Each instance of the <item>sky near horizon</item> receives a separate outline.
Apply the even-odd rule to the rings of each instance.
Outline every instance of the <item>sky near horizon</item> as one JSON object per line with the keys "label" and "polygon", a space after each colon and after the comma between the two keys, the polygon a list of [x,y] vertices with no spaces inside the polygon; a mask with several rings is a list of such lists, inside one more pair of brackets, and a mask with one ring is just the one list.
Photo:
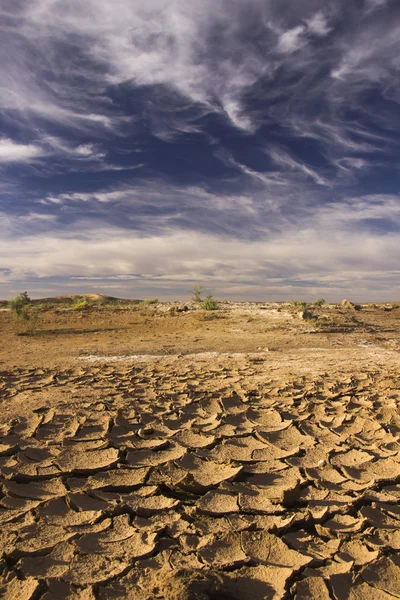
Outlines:
{"label": "sky near horizon", "polygon": [[341,299],[347,296],[356,301],[399,301],[400,297],[400,1],[396,0],[70,0],[1,0],[0,11],[0,299],[27,290],[32,297],[97,292],[123,297],[187,298],[194,283],[199,281],[221,298],[242,300]]}

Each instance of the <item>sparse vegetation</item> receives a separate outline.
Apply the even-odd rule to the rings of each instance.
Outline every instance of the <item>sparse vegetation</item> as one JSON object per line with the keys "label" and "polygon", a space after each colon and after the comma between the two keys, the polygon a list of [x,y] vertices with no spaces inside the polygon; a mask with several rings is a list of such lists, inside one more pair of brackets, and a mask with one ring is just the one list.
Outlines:
{"label": "sparse vegetation", "polygon": [[304,301],[297,301],[291,300],[290,303],[290,305],[296,308],[301,308],[299,309],[305,310],[307,307],[307,303]]}
{"label": "sparse vegetation", "polygon": [[72,305],[71,309],[74,311],[81,311],[89,309],[92,305],[92,304],[88,299],[84,298],[79,298],[75,300],[75,301]]}
{"label": "sparse vegetation", "polygon": [[218,302],[213,298],[213,294],[208,294],[202,302],[201,304],[201,308],[206,311],[219,310],[220,306]]}
{"label": "sparse vegetation", "polygon": [[319,317],[315,322],[315,326],[320,329],[322,329],[333,325],[332,321],[325,317]]}
{"label": "sparse vegetation", "polygon": [[193,287],[192,289],[192,293],[191,300],[194,302],[198,303],[202,303],[203,302],[202,295],[204,287],[200,283],[196,283]]}
{"label": "sparse vegetation", "polygon": [[319,298],[312,303],[314,307],[320,307],[326,304],[326,302],[323,298]]}
{"label": "sparse vegetation", "polygon": [[25,313],[25,309],[30,303],[31,305],[31,300],[26,291],[25,291],[20,294],[14,298],[9,301],[9,306],[14,313],[17,317],[21,316],[24,311]]}
{"label": "sparse vegetation", "polygon": [[150,299],[146,299],[141,301],[141,304],[144,305],[154,305],[158,304],[159,301],[158,298],[152,298]]}
{"label": "sparse vegetation", "polygon": [[10,299],[9,305],[15,316],[18,335],[33,333],[38,321],[39,315],[38,311],[31,307],[32,302],[26,291],[20,294],[11,300]]}
{"label": "sparse vegetation", "polygon": [[305,311],[300,312],[302,319],[306,320],[310,320],[314,318],[314,315],[312,311],[308,309],[303,310]]}

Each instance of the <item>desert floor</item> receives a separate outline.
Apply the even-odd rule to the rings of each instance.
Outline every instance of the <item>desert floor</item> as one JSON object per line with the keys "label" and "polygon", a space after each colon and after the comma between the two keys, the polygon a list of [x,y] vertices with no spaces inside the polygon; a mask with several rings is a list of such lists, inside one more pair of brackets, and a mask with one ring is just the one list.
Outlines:
{"label": "desert floor", "polygon": [[0,310],[0,471],[0,597],[9,600],[117,599],[220,600],[378,600],[400,598],[400,381],[399,358],[400,308],[395,305],[362,305],[359,310],[330,305],[314,309],[309,314],[288,305],[249,303],[223,303],[218,311],[204,312],[189,304],[187,312],[170,311],[171,305],[104,305],[77,312],[63,305],[41,306],[35,330],[20,336],[12,313],[7,309]]}

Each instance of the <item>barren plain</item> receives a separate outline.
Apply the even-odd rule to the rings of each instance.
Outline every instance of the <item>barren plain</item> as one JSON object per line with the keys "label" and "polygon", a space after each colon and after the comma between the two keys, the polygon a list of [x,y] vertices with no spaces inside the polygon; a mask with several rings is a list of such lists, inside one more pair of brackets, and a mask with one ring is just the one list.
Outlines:
{"label": "barren plain", "polygon": [[38,305],[39,317],[34,330],[19,336],[13,315],[7,308],[0,311],[0,472],[0,597],[9,600],[107,600],[112,599],[157,600],[388,600],[400,597],[400,414],[400,307],[393,304],[307,307],[306,311],[287,304],[261,303],[222,303],[218,311],[200,311],[195,305],[111,303],[104,301],[79,311],[60,303]]}

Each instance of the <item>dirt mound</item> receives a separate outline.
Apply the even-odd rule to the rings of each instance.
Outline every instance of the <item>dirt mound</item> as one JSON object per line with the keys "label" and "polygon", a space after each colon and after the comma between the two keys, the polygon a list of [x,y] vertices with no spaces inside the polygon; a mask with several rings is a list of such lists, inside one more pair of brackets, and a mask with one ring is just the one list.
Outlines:
{"label": "dirt mound", "polygon": [[350,301],[347,299],[343,299],[341,302],[341,307],[350,309],[354,309],[354,304]]}
{"label": "dirt mound", "polygon": [[34,303],[44,303],[54,305],[60,304],[71,303],[71,304],[77,300],[86,299],[93,302],[109,302],[122,301],[118,298],[97,293],[95,294],[70,295],[49,297],[38,299],[31,300]]}

